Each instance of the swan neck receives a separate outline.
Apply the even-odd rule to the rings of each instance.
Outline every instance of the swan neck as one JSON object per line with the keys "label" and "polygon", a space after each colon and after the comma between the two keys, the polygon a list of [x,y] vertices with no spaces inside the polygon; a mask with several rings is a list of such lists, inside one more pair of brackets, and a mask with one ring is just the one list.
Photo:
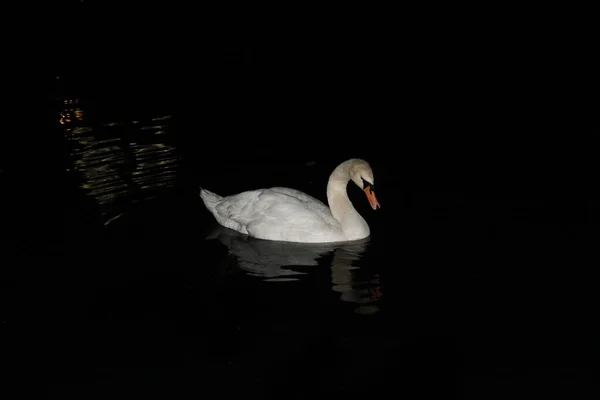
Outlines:
{"label": "swan neck", "polygon": [[356,212],[350,200],[349,199],[346,191],[348,180],[344,181],[330,181],[327,188],[327,195],[328,203],[334,218],[340,222],[344,216],[353,211]]}
{"label": "swan neck", "polygon": [[351,180],[350,174],[349,163],[346,162],[339,165],[330,175],[327,187],[327,196],[329,207],[334,218],[340,223],[342,231],[350,239],[358,239],[363,238],[369,235],[369,228],[362,216],[357,212],[348,196],[347,189],[348,182]]}

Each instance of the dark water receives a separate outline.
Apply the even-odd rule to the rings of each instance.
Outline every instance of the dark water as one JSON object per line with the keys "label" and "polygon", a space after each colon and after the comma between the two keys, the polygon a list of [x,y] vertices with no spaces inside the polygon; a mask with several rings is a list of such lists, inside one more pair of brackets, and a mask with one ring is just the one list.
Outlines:
{"label": "dark water", "polygon": [[[140,50],[139,62],[112,74],[80,72],[58,78],[50,107],[55,131],[65,142],[64,240],[59,249],[5,241],[23,264],[38,264],[4,272],[3,302],[9,306],[1,323],[24,342],[9,359],[14,371],[42,377],[36,381],[52,398],[164,397],[309,398],[322,395],[337,398],[391,397],[404,398],[541,398],[558,393],[569,398],[597,398],[598,342],[594,246],[597,242],[597,200],[585,179],[565,172],[575,170],[543,164],[550,156],[531,157],[524,138],[498,135],[504,128],[492,117],[475,121],[469,116],[432,107],[425,94],[400,107],[376,96],[360,99],[371,87],[389,83],[374,76],[363,88],[344,84],[353,73],[327,70],[327,85],[313,83],[315,75],[296,74],[293,80],[278,68],[238,68],[227,65],[215,76],[165,74],[143,79],[138,72],[152,61],[170,64],[174,52],[145,54]],[[219,227],[198,198],[199,185],[223,195],[260,187],[289,185],[324,200],[327,175],[340,162],[351,157],[365,157],[373,166],[381,209],[373,212],[359,189],[349,185],[349,196],[371,227],[372,236],[364,242],[336,246],[282,244],[251,239]],[[492,139],[473,142],[448,134],[447,126],[496,134]],[[231,48],[225,57],[248,67],[252,55]],[[0,172],[5,188],[14,182],[9,169]],[[287,94],[301,92],[310,102],[299,101]],[[505,152],[516,142],[519,151]],[[402,109],[402,118],[389,117]]]}
{"label": "dark water", "polygon": [[[587,208],[553,215],[533,197],[491,199],[490,192],[430,191],[395,191],[392,186],[399,183],[389,162],[373,160],[382,209],[372,213],[359,190],[349,187],[350,196],[371,225],[373,236],[364,242],[341,246],[282,244],[251,239],[217,226],[198,198],[199,184],[224,195],[255,187],[281,185],[296,187],[323,199],[327,176],[339,159],[307,158],[227,158],[227,148],[236,144],[224,136],[213,145],[188,138],[198,132],[188,132],[184,140],[174,111],[121,113],[119,119],[90,122],[86,98],[63,99],[63,112],[71,121],[61,125],[68,144],[69,195],[66,212],[66,258],[69,268],[46,274],[55,284],[46,309],[57,322],[49,354],[65,362],[48,372],[52,398],[104,398],[116,392],[127,395],[202,396],[217,390],[218,396],[250,398],[307,398],[320,394],[347,399],[391,395],[417,399],[440,394],[454,398],[536,398],[556,391],[575,398],[591,398],[590,389],[597,388],[595,355],[598,350],[593,302],[598,298],[590,280],[592,267],[585,251],[593,235]],[[205,158],[205,152],[223,152],[222,156]]]}

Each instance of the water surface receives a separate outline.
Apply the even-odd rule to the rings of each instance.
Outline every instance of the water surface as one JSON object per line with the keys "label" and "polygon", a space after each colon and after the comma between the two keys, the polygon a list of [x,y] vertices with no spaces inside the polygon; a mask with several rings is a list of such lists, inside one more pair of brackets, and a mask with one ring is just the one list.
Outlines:
{"label": "water surface", "polygon": [[[51,315],[56,328],[49,354],[66,360],[66,367],[52,369],[50,390],[54,397],[103,397],[117,390],[137,395],[143,393],[207,395],[212,392],[246,398],[309,398],[320,392],[354,399],[393,393],[396,397],[425,398],[429,393],[460,398],[514,397],[516,392],[534,395],[548,385],[571,392],[576,390],[574,382],[587,382],[587,363],[582,357],[579,371],[568,368],[572,355],[555,341],[568,341],[576,353],[590,351],[589,340],[573,341],[592,332],[592,324],[584,309],[590,292],[566,270],[581,261],[566,247],[547,246],[561,242],[561,229],[555,225],[526,224],[514,218],[500,223],[484,219],[492,213],[475,198],[463,193],[400,193],[392,170],[374,160],[382,209],[373,214],[358,189],[349,187],[350,197],[370,224],[373,235],[368,240],[340,245],[304,245],[257,240],[218,226],[197,197],[200,184],[223,195],[272,185],[296,187],[324,200],[324,185],[334,163],[319,157],[268,157],[269,151],[260,150],[261,157],[244,159],[209,158],[207,154],[219,150],[205,141],[189,139],[203,128],[200,117],[195,126],[184,125],[172,109],[126,112],[100,114],[84,97],[61,98],[61,110],[57,117],[67,143],[68,205],[66,212],[66,269],[47,271],[47,304],[40,306]],[[569,281],[581,289],[572,291]]]}

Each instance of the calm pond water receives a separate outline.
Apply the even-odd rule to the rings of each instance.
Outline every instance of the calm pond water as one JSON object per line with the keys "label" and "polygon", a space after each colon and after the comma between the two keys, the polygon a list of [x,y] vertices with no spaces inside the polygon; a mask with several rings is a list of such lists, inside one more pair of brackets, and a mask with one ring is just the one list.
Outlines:
{"label": "calm pond water", "polygon": [[[347,156],[341,151],[329,160],[321,154],[277,156],[264,141],[256,150],[258,158],[229,157],[226,151],[196,136],[204,133],[175,107],[99,108],[93,96],[65,95],[57,99],[56,116],[65,139],[67,179],[64,268],[49,269],[36,281],[45,298],[38,306],[53,331],[37,344],[44,355],[50,398],[108,398],[115,394],[138,397],[151,394],[172,398],[207,396],[250,398],[310,398],[321,394],[339,398],[392,395],[399,398],[537,398],[542,393],[562,392],[579,399],[588,398],[594,369],[586,355],[598,350],[591,340],[596,332],[588,306],[596,295],[585,284],[587,261],[580,250],[586,243],[585,224],[563,224],[545,220],[548,210],[529,198],[511,208],[490,193],[405,190],[388,161],[375,158],[372,150],[364,156],[373,163],[382,209],[372,212],[359,189],[349,186],[350,197],[371,226],[372,238],[348,245],[298,245],[254,240],[218,226],[197,195],[200,185],[225,196],[247,189],[277,185],[297,188],[324,200],[325,181],[333,167]],[[249,138],[227,145],[238,148],[253,142]],[[217,135],[212,140],[230,141]]]}

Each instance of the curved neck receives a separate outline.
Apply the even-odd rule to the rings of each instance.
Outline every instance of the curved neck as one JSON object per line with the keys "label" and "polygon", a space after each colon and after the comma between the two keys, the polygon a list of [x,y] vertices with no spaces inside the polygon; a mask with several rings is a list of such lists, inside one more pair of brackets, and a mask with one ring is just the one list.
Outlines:
{"label": "curved neck", "polygon": [[347,194],[347,186],[350,179],[349,166],[351,159],[339,165],[330,175],[327,187],[327,196],[329,207],[334,218],[340,223],[343,232],[350,240],[363,238],[369,236],[369,228],[366,222],[353,206]]}

